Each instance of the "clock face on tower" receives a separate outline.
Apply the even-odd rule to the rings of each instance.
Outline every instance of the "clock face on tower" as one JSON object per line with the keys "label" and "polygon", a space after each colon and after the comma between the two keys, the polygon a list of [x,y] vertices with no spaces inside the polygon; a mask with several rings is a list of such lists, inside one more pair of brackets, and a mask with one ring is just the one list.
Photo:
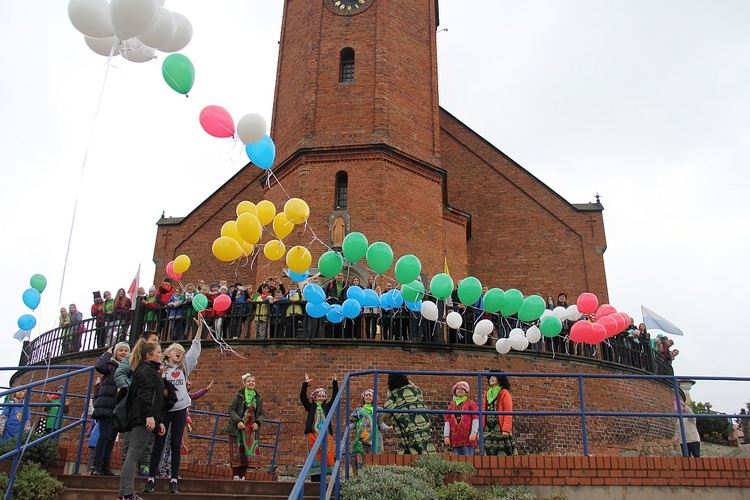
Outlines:
{"label": "clock face on tower", "polygon": [[364,11],[372,5],[375,0],[323,0],[329,10],[338,15],[348,16],[357,14]]}

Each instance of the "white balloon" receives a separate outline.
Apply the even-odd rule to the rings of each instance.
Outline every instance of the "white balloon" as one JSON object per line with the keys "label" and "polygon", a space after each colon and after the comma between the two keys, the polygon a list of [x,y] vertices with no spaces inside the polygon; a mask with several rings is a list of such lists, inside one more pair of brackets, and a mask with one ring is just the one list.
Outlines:
{"label": "white balloon", "polygon": [[491,320],[487,319],[482,319],[476,324],[474,329],[474,333],[485,336],[487,336],[491,334],[493,330],[494,326]]}
{"label": "white balloon", "polygon": [[157,20],[160,10],[159,0],[112,0],[110,6],[110,17],[115,35],[122,40],[125,40],[142,35],[152,28]]}
{"label": "white balloon", "polygon": [[168,9],[161,6],[157,20],[153,27],[137,38],[145,45],[156,48],[166,44],[172,39],[176,31],[176,22],[173,15]]}
{"label": "white balloon", "polygon": [[527,330],[526,335],[527,340],[531,343],[535,343],[539,341],[540,340],[542,335],[540,329],[536,326],[532,326]]}
{"label": "white balloon", "polygon": [[131,40],[124,44],[120,49],[120,55],[125,59],[131,62],[140,63],[150,61],[156,57],[155,50],[142,44],[136,40]]}
{"label": "white balloon", "polygon": [[566,319],[570,321],[577,321],[582,315],[579,311],[576,304],[569,306],[566,311]]}
{"label": "white balloon", "polygon": [[525,334],[521,328],[513,328],[509,333],[509,337],[522,336]]}
{"label": "white balloon", "polygon": [[437,321],[438,317],[438,310],[437,305],[433,302],[428,301],[424,301],[422,304],[421,313],[423,317],[430,321]]}
{"label": "white balloon", "polygon": [[524,336],[515,335],[517,336],[512,336],[507,340],[512,348],[520,351],[525,349],[526,340]]}
{"label": "white balloon", "polygon": [[485,345],[487,341],[487,336],[474,333],[472,337],[474,344],[479,345]]}
{"label": "white balloon", "polygon": [[453,311],[449,312],[446,318],[446,322],[450,328],[454,329],[458,329],[462,326],[463,320],[461,316],[458,312]]}
{"label": "white balloon", "polygon": [[120,48],[119,46],[120,42],[117,37],[113,36],[106,38],[93,38],[84,36],[85,44],[94,52],[105,57],[114,56],[118,56]]}
{"label": "white balloon", "polygon": [[524,350],[527,349],[530,343],[526,337],[524,337],[524,342],[523,349],[520,350]]}
{"label": "white balloon", "polygon": [[540,319],[541,319],[548,316],[554,316],[553,312],[551,310],[547,309],[546,308],[540,317]]}
{"label": "white balloon", "polygon": [[72,24],[78,31],[87,36],[93,38],[105,38],[113,36],[114,32],[110,19],[110,6],[108,0],[70,0],[68,7],[68,15]]}
{"label": "white balloon", "polygon": [[240,140],[245,144],[254,144],[260,141],[265,136],[267,127],[266,121],[261,115],[254,113],[250,113],[241,118],[237,125],[237,134]]}
{"label": "white balloon", "polygon": [[499,339],[496,344],[495,347],[496,351],[500,354],[506,354],[510,351],[511,347],[508,341],[508,339]]}
{"label": "white balloon", "polygon": [[565,307],[559,306],[558,306],[553,309],[552,313],[562,321],[566,320],[566,311]]}
{"label": "white balloon", "polygon": [[192,25],[186,16],[172,11],[172,15],[175,21],[175,33],[168,42],[156,48],[161,51],[166,52],[176,52],[184,48],[191,41],[193,32]]}

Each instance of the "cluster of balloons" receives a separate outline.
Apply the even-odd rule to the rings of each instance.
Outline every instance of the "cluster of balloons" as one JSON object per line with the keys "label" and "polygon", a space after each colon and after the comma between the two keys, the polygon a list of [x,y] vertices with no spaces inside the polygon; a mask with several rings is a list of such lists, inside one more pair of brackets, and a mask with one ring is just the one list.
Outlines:
{"label": "cluster of balloons", "polygon": [[240,119],[236,126],[230,113],[223,107],[216,105],[209,105],[202,110],[199,116],[200,125],[210,136],[221,138],[227,138],[237,136],[245,146],[245,150],[252,163],[265,170],[271,169],[275,159],[276,150],[274,142],[267,134],[267,125],[265,119],[260,115],[256,113],[247,114]]}
{"label": "cluster of balloons", "polygon": [[183,254],[178,256],[175,260],[169,262],[166,266],[166,271],[168,276],[173,280],[180,281],[184,272],[188,270],[191,264],[191,260],[188,256]]}
{"label": "cluster of balloons", "polygon": [[[107,57],[120,56],[129,61],[139,63],[149,61],[156,58],[156,50],[169,53],[177,52],[187,46],[192,38],[193,30],[192,25],[185,15],[170,11],[163,6],[165,0],[81,0],[70,0],[68,6],[68,16],[73,26],[84,35],[85,44],[96,53]],[[173,89],[182,94],[187,94],[193,86],[195,74],[193,64],[188,58],[180,54],[172,54],[165,59],[162,65],[162,73],[165,80]]]}
{"label": "cluster of balloons", "polygon": [[[39,306],[42,292],[46,289],[47,281],[43,275],[39,274],[34,274],[30,280],[30,287],[22,293],[22,299],[25,305],[33,311]],[[30,314],[25,314],[19,317],[17,324],[20,330],[24,332],[31,331],[36,325],[36,318]]]}
{"label": "cluster of balloons", "polygon": [[596,295],[589,293],[585,293],[578,297],[576,306],[581,313],[589,316],[589,321],[578,321],[571,326],[570,337],[572,341],[593,344],[597,344],[625,330],[630,323],[630,316],[626,313],[619,312],[612,306],[608,304],[599,305]]}

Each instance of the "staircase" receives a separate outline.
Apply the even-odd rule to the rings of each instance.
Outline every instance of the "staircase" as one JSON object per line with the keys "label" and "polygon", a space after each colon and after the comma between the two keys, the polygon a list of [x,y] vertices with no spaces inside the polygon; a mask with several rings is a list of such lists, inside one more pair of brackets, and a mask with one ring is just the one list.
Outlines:
{"label": "staircase", "polygon": [[[222,499],[257,500],[261,499],[274,500],[287,499],[294,486],[294,482],[266,481],[235,481],[223,479],[183,479],[179,481],[180,494],[168,494],[169,479],[157,479],[154,493],[139,493],[145,484],[146,478],[135,478],[135,491],[146,500],[189,500]],[[57,500],[91,500],[116,499],[119,491],[120,477],[77,475],[59,475],[58,478],[67,488],[57,496]],[[319,498],[320,485],[316,483],[306,483],[303,497],[310,500]]]}

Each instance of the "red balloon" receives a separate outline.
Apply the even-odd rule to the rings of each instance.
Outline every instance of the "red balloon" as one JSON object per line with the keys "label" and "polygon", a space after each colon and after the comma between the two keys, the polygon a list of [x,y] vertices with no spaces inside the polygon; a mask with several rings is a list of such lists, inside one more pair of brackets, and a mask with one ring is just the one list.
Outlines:
{"label": "red balloon", "polygon": [[214,311],[218,312],[222,312],[228,309],[231,305],[231,298],[227,295],[219,295],[214,299],[213,306]]}
{"label": "red balloon", "polygon": [[617,319],[614,314],[609,316],[606,316],[597,320],[597,323],[605,328],[607,338],[615,335],[621,331],[618,324]]}
{"label": "red balloon", "polygon": [[179,274],[174,272],[174,261],[171,261],[167,264],[166,269],[167,275],[173,280],[178,280],[178,282],[182,275],[181,273]]}
{"label": "red balloon", "polygon": [[601,342],[606,338],[607,334],[606,328],[602,325],[598,323],[595,323],[592,325],[593,331],[587,343],[593,344],[597,344]]}
{"label": "red balloon", "polygon": [[581,320],[574,323],[570,331],[570,340],[577,342],[586,342],[593,332],[593,327],[591,322],[585,320]]}
{"label": "red balloon", "polygon": [[595,316],[597,320],[603,317],[608,316],[617,312],[615,308],[608,304],[602,304],[596,311]]}
{"label": "red balloon", "polygon": [[596,311],[598,304],[598,299],[595,294],[586,292],[582,294],[578,297],[576,305],[577,305],[579,311],[583,314],[591,315]]}
{"label": "red balloon", "polygon": [[215,105],[211,105],[205,107],[200,113],[199,120],[202,127],[207,133],[215,137],[224,138],[232,137],[235,133],[235,125],[231,116],[225,108]]}

